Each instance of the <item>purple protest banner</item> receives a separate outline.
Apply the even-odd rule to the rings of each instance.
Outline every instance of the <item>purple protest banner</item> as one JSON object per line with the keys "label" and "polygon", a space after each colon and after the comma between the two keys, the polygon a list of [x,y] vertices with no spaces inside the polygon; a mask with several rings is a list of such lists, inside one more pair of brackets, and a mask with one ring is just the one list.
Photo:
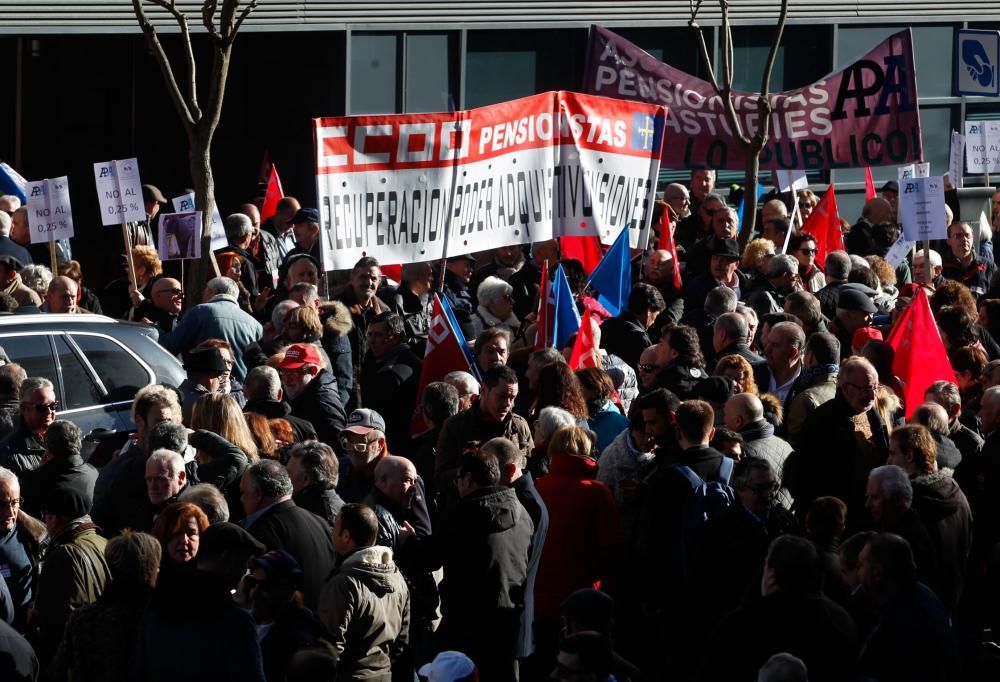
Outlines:
{"label": "purple protest banner", "polygon": [[[857,60],[804,88],[769,95],[772,111],[769,141],[760,154],[761,168],[814,170],[903,164],[923,160],[911,31],[907,28],[887,38]],[[592,25],[583,85],[586,93],[667,105],[667,130],[681,142],[664,146],[661,164],[664,168],[704,167],[737,170],[745,169],[746,155],[732,135],[721,100],[710,83],[661,62],[637,46],[601,26]],[[756,129],[758,94],[733,90],[734,107],[748,136]]]}

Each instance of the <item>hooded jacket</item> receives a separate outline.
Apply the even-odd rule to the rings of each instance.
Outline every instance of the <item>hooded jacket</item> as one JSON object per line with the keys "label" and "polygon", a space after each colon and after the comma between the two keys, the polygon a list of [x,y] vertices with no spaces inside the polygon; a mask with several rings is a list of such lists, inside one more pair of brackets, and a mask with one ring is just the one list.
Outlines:
{"label": "hooded jacket", "polygon": [[346,558],[325,586],[319,602],[318,615],[332,635],[332,642],[339,656],[338,680],[376,680],[380,682],[391,682],[391,665],[408,642],[410,603],[409,593],[403,578],[394,563],[392,550],[382,546],[373,546],[358,550]]}
{"label": "hooded jacket", "polygon": [[612,494],[605,484],[595,480],[598,464],[592,459],[553,451],[549,474],[538,481],[536,487],[549,511],[549,527],[535,588],[536,622],[557,625],[560,621],[560,604],[575,590],[585,588],[608,590],[608,583],[612,581],[623,556],[622,530]]}
{"label": "hooded jacket", "polygon": [[336,444],[340,432],[344,427],[346,418],[343,404],[341,401],[336,380],[329,371],[322,369],[302,390],[299,394],[290,399],[292,414],[311,423],[315,429],[318,439],[328,444]]}
{"label": "hooded jacket", "polygon": [[966,566],[972,543],[972,516],[968,501],[949,470],[944,469],[934,473],[917,476],[911,479],[913,491],[913,506],[926,527],[934,549],[940,574],[940,583],[937,591],[947,610],[951,612],[957,604],[962,592]]}
{"label": "hooded jacket", "polygon": [[448,647],[461,651],[478,661],[513,660],[516,654],[526,586],[533,525],[528,513],[518,500],[513,488],[487,487],[478,489],[461,499],[449,519],[449,528],[443,533],[444,569],[445,580],[442,584],[443,610],[442,635]]}

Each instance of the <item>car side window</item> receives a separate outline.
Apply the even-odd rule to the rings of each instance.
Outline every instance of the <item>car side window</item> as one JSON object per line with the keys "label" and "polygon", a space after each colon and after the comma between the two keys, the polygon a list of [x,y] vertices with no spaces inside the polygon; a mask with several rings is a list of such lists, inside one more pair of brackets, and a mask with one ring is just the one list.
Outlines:
{"label": "car side window", "polygon": [[50,380],[58,391],[59,383],[48,334],[32,334],[34,335],[0,336],[0,346],[5,350],[11,361],[22,366],[28,377],[43,377]]}
{"label": "car side window", "polygon": [[122,346],[112,339],[102,336],[83,334],[70,334],[72,339],[90,363],[108,391],[105,403],[114,403],[132,400],[138,389],[148,385],[152,380],[146,368],[140,363]]}
{"label": "car side window", "polygon": [[54,338],[62,372],[65,392],[63,409],[70,410],[95,406],[105,402],[103,393],[92,377],[90,373],[62,336],[57,334]]}

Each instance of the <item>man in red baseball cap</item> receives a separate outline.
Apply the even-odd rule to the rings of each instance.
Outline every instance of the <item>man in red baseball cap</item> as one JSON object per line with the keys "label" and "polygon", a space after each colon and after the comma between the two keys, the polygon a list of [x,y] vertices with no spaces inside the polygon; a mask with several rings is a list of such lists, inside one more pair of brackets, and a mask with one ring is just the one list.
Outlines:
{"label": "man in red baseball cap", "polygon": [[330,371],[322,367],[322,361],[317,347],[309,342],[288,347],[282,360],[277,366],[285,392],[291,407],[292,415],[309,421],[315,429],[320,440],[339,449],[338,436],[345,423],[345,412],[341,402],[336,379]]}

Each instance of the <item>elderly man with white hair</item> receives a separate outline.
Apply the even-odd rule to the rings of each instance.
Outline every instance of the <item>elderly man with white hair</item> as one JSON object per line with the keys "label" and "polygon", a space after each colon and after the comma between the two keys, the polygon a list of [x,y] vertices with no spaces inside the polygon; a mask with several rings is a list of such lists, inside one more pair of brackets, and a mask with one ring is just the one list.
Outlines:
{"label": "elderly man with white hair", "polygon": [[[934,250],[928,250],[931,267],[930,277],[927,283],[933,289],[940,285],[944,280],[942,273],[943,264],[941,254]],[[926,274],[925,271],[925,264],[926,260],[923,250],[918,250],[913,260],[913,281],[924,286]]]}
{"label": "elderly man with white hair", "polygon": [[443,381],[455,387],[459,395],[459,400],[458,411],[461,412],[471,407],[472,401],[475,396],[479,395],[480,389],[480,385],[473,375],[468,372],[462,371],[453,371],[445,375]]}
{"label": "elderly man with white hair", "polygon": [[0,256],[10,256],[16,259],[22,264],[27,264],[32,262],[29,252],[22,246],[13,241],[10,237],[12,222],[11,216],[7,212],[0,211]]}
{"label": "elderly man with white hair", "polygon": [[238,278],[254,298],[258,292],[258,284],[253,255],[249,250],[254,238],[254,227],[251,218],[243,213],[235,213],[230,215],[225,219],[224,226],[228,245],[215,252],[217,256],[229,254],[235,254],[238,258],[240,265]]}
{"label": "elderly man with white hair", "polygon": [[509,283],[498,277],[488,276],[479,285],[477,292],[478,307],[472,316],[473,336],[477,336],[486,329],[494,327],[499,327],[507,330],[512,336],[516,336],[521,324],[513,311],[514,302],[513,295],[513,288]]}
{"label": "elderly man with white hair", "polygon": [[263,329],[259,322],[240,308],[237,301],[239,291],[236,283],[227,277],[215,277],[207,283],[203,296],[205,302],[191,308],[172,332],[160,335],[158,342],[171,353],[178,354],[188,351],[207,339],[216,338],[226,340],[232,348],[234,359],[232,374],[237,381],[242,382],[248,373],[244,357],[246,348],[262,337]]}

